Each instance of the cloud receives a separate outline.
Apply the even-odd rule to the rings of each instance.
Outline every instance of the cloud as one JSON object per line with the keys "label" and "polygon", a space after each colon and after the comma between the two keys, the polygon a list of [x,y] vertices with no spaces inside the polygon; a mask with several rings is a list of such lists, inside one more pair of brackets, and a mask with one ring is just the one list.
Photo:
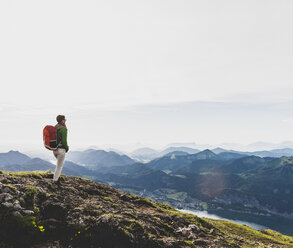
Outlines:
{"label": "cloud", "polygon": [[291,119],[286,119],[282,120],[282,122],[290,124],[293,124],[293,118],[289,118]]}

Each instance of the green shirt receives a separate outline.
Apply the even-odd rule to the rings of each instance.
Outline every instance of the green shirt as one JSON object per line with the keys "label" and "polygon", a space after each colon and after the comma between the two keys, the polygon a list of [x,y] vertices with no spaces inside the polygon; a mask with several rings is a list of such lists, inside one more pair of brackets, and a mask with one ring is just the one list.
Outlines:
{"label": "green shirt", "polygon": [[[60,128],[62,129],[57,130],[57,144],[59,144],[60,142],[59,148],[65,148],[67,153],[69,149],[69,147],[67,143],[67,127],[63,126],[65,127]],[[59,127],[60,125],[59,123],[55,125],[55,127]]]}

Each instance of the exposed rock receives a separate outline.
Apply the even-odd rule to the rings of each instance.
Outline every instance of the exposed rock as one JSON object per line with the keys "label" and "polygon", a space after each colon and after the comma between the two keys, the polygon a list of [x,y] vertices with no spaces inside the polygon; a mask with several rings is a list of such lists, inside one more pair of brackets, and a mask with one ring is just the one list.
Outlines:
{"label": "exposed rock", "polygon": [[17,216],[21,217],[22,216],[20,212],[18,211],[13,211],[12,214],[13,216]]}
{"label": "exposed rock", "polygon": [[[257,241],[260,246],[267,247],[289,247],[290,238],[286,236],[287,241],[281,240],[277,241],[279,233],[273,237],[271,232],[262,232],[257,240],[249,240],[249,230],[245,226],[246,240],[242,235],[242,230],[240,226],[234,229],[229,226],[225,231],[221,229],[229,224],[199,218],[193,215],[182,213],[167,205],[159,203],[117,190],[107,185],[76,177],[61,176],[61,181],[58,185],[52,182],[52,173],[35,173],[16,173],[12,174],[0,173],[0,247],[26,247],[41,248],[45,247],[68,248],[82,247],[123,248],[146,247],[152,248],[161,247],[244,247],[254,247],[253,243]],[[255,236],[257,231],[250,231]]]}
{"label": "exposed rock", "polygon": [[24,210],[21,212],[25,215],[33,215],[34,213],[34,211],[30,210]]}
{"label": "exposed rock", "polygon": [[3,206],[7,208],[13,208],[13,204],[8,202],[2,202],[2,206]]}

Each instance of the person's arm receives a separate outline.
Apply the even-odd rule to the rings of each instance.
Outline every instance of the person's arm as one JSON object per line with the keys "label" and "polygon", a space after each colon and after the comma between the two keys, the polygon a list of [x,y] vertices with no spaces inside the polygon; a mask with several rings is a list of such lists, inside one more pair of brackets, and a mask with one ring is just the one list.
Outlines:
{"label": "person's arm", "polygon": [[64,147],[66,150],[67,153],[69,149],[69,147],[67,143],[67,128],[65,127],[61,129],[62,133],[61,132],[62,136],[62,140],[61,142]]}

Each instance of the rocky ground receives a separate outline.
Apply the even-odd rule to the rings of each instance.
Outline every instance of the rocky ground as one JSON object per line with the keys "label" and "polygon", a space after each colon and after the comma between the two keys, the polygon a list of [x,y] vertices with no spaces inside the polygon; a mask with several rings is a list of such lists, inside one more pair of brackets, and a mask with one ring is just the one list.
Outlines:
{"label": "rocky ground", "polygon": [[227,222],[199,218],[193,215],[182,213],[167,205],[148,200],[113,188],[105,184],[97,183],[87,179],[62,175],[58,184],[52,182],[52,172],[22,172],[14,173],[0,172],[0,247],[32,247],[36,248],[45,247],[106,247],[117,248],[148,247],[152,248],[161,247],[293,247],[293,237],[287,236],[268,230],[260,232],[248,227]]}

